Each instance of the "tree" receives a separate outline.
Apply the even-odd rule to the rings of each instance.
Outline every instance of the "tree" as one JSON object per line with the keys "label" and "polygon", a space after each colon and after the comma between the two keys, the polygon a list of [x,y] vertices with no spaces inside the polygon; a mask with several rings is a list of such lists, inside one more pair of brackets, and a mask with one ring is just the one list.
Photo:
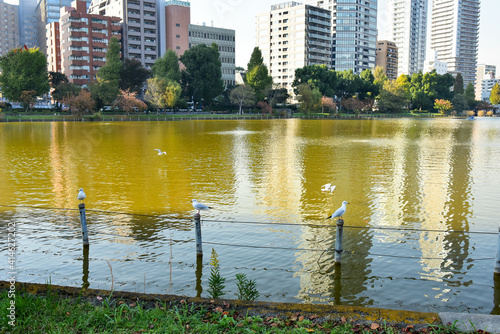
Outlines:
{"label": "tree", "polygon": [[374,71],[373,74],[374,78],[374,82],[373,83],[378,86],[380,90],[384,87],[384,85],[388,80],[388,79],[382,66],[376,66]]}
{"label": "tree", "polygon": [[327,112],[330,112],[336,109],[336,104],[333,99],[334,98],[323,96],[321,100],[322,109],[323,113],[326,108]]}
{"label": "tree", "polygon": [[76,96],[64,97],[63,102],[76,118],[81,118],[84,113],[89,113],[93,111],[95,106],[95,101],[91,98],[91,94],[87,89],[82,89],[78,95]]}
{"label": "tree", "polygon": [[476,104],[475,97],[475,90],[474,86],[470,81],[465,90],[464,96],[467,102],[467,107],[470,109],[474,108],[475,102]]}
{"label": "tree", "polygon": [[[50,88],[49,80],[46,63],[46,57],[38,48],[24,49],[12,49],[4,56],[0,58],[0,87],[4,97],[11,101],[21,101],[21,96],[40,96],[49,92]],[[24,106],[27,110],[29,107],[29,101],[25,99]]]}
{"label": "tree", "polygon": [[214,98],[221,94],[224,88],[222,77],[220,56],[217,45],[214,43],[209,47],[203,44],[197,45],[186,51],[180,58],[181,62],[184,64],[185,68],[181,73],[181,80],[185,91],[188,97],[192,97],[195,102],[203,100],[207,103],[212,104]]}
{"label": "tree", "polygon": [[353,97],[357,93],[359,86],[361,82],[358,75],[354,74],[352,69],[347,71],[337,72],[337,76],[338,80],[334,91],[337,99],[340,103],[340,106],[343,106],[342,100],[346,98]]}
{"label": "tree", "polygon": [[64,83],[68,83],[69,81],[67,77],[64,73],[50,71],[49,74],[49,83],[51,88],[55,88],[59,85]]}
{"label": "tree", "polygon": [[466,110],[468,106],[468,105],[467,101],[463,94],[456,94],[453,98],[452,102],[454,109],[458,114],[462,114],[464,110]]}
{"label": "tree", "polygon": [[314,112],[320,109],[321,103],[322,95],[318,88],[312,88],[309,84],[303,83],[298,86],[298,91],[299,95],[297,97],[300,103],[300,108],[303,113],[307,114],[310,112]]}
{"label": "tree", "polygon": [[492,105],[496,105],[500,104],[500,87],[499,83],[496,83],[493,87],[490,94],[490,101]]}
{"label": "tree", "polygon": [[55,87],[55,88],[52,92],[52,97],[56,102],[56,108],[59,109],[61,108],[60,104],[63,100],[65,98],[76,96],[78,96],[80,92],[81,88],[79,86],[69,82],[65,82],[67,83],[61,83]]}
{"label": "tree", "polygon": [[455,95],[458,94],[464,94],[464,85],[463,78],[461,74],[462,73],[457,73],[455,80],[454,87],[453,91]]}
{"label": "tree", "polygon": [[179,83],[173,81],[169,81],[163,78],[154,77],[147,80],[147,89],[145,95],[146,100],[148,101],[156,107],[161,109],[168,108],[172,108],[176,105],[179,98],[181,94],[182,89]]}
{"label": "tree", "polygon": [[136,92],[120,90],[120,94],[116,100],[114,101],[113,106],[123,110],[128,113],[135,111],[142,111],[147,109],[147,104],[142,101],[136,97]]}
{"label": "tree", "polygon": [[298,92],[298,88],[300,85],[305,83],[309,85],[313,88],[317,88],[323,96],[334,97],[336,92],[335,91],[337,84],[337,77],[336,72],[328,69],[326,65],[310,65],[295,70],[294,80],[292,84],[295,94],[299,94]]}
{"label": "tree", "polygon": [[253,51],[248,64],[247,71],[245,77],[245,83],[254,89],[256,96],[257,100],[262,101],[265,97],[265,89],[272,86],[272,77],[268,75],[268,70],[267,66],[263,63],[263,59],[262,54],[259,48],[255,47]]}
{"label": "tree", "polygon": [[440,99],[436,99],[435,101],[434,108],[440,111],[440,113],[444,115],[445,114],[449,111],[453,109],[453,106],[451,102],[447,100]]}
{"label": "tree", "polygon": [[440,99],[452,100],[454,94],[451,90],[451,88],[454,84],[455,82],[455,78],[449,73],[447,73],[443,75],[438,75],[436,72],[436,78],[437,80],[435,88],[436,94],[435,98]]}
{"label": "tree", "polygon": [[230,95],[230,99],[231,103],[232,103],[239,106],[239,114],[243,114],[242,107],[245,106],[250,106],[255,104],[255,94],[253,89],[252,88],[245,85],[241,85],[236,87],[231,91]]}
{"label": "tree", "polygon": [[286,88],[282,87],[281,88],[276,86],[274,87],[271,86],[267,88],[266,98],[271,107],[275,107],[278,104],[285,104],[287,101],[289,97],[288,91]]}
{"label": "tree", "polygon": [[124,58],[122,66],[120,72],[119,89],[123,91],[130,90],[128,91],[133,92],[140,93],[147,79],[150,77],[151,73],[148,69],[143,66],[139,60],[135,59]]}
{"label": "tree", "polygon": [[375,79],[370,69],[364,69],[359,76],[359,82],[357,91],[358,93],[358,99],[363,100],[369,98],[373,99],[379,94],[380,90],[379,86],[374,83]]}
{"label": "tree", "polygon": [[153,77],[162,78],[172,81],[176,82],[180,82],[181,76],[178,57],[175,51],[171,49],[168,49],[164,56],[156,60],[154,64],[151,69],[151,73]]}
{"label": "tree", "polygon": [[116,37],[112,37],[108,45],[108,49],[106,55],[106,62],[104,66],[100,68],[96,75],[98,84],[91,89],[92,93],[97,96],[98,100],[102,101],[103,104],[108,105],[112,103],[115,100],[119,93],[120,85],[119,87],[120,75],[122,68],[122,63],[120,59],[120,45],[119,41]]}

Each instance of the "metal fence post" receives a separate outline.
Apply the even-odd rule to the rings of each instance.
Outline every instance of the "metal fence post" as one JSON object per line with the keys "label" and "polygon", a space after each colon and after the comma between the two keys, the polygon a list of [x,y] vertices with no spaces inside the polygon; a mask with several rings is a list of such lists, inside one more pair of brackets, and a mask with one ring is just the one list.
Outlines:
{"label": "metal fence post", "polygon": [[196,254],[199,255],[203,255],[202,244],[201,226],[201,222],[200,221],[201,217],[199,213],[195,213],[194,218],[195,224],[196,244]]}
{"label": "metal fence post", "polygon": [[336,221],[337,227],[336,231],[335,250],[335,263],[341,264],[342,243],[343,229],[344,222],[341,218]]}
{"label": "metal fence post", "polygon": [[500,227],[499,229],[498,239],[497,246],[497,250],[496,259],[495,263],[494,274],[499,275],[500,275]]}
{"label": "metal fence post", "polygon": [[88,233],[87,228],[86,216],[85,209],[85,205],[86,204],[82,203],[77,207],[79,207],[80,215],[80,219],[82,230],[82,234],[83,244],[84,246],[89,245]]}

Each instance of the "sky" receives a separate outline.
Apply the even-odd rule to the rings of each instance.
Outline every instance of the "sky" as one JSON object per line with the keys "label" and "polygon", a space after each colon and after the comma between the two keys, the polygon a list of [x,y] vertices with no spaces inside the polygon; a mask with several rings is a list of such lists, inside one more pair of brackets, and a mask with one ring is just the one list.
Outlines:
{"label": "sky", "polygon": [[[270,11],[271,5],[290,1],[288,0],[254,0],[250,1],[238,0],[190,0],[191,6],[191,23],[196,24],[201,24],[204,22],[210,26],[233,29],[236,31],[236,65],[245,68],[248,62],[252,51],[255,46],[255,18],[257,14]],[[497,65],[497,72],[500,72],[500,39],[498,36],[498,24],[496,21],[500,12],[500,0],[481,0],[478,59],[478,64]],[[385,4],[386,0],[378,0],[378,25],[380,40],[385,39],[385,33],[384,24],[382,19],[385,15]],[[430,15],[430,7],[433,0],[429,0],[429,17]],[[294,0],[300,2],[300,0]]]}

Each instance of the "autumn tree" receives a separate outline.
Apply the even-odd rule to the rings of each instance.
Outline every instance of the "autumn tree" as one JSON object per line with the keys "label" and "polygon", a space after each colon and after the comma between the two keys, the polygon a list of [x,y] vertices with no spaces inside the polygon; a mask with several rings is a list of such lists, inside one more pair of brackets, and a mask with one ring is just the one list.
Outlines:
{"label": "autumn tree", "polygon": [[179,83],[162,78],[154,77],[147,80],[147,89],[145,95],[145,99],[152,104],[158,109],[170,108],[174,108],[181,94],[182,89]]}
{"label": "autumn tree", "polygon": [[333,99],[334,98],[323,96],[321,100],[322,110],[324,112],[326,108],[327,113],[328,112],[330,112],[336,109],[336,104]]}
{"label": "autumn tree", "polygon": [[49,78],[46,64],[47,60],[46,57],[38,48],[24,49],[11,49],[8,53],[0,58],[0,86],[3,96],[11,101],[19,101],[23,100],[23,105],[27,111],[31,102],[36,97],[48,93],[50,89]]}
{"label": "autumn tree", "polygon": [[440,113],[444,115],[445,114],[453,109],[453,106],[451,102],[447,100],[440,99],[436,99],[434,104],[434,108],[440,111]]}
{"label": "autumn tree", "polygon": [[95,101],[91,98],[91,94],[87,89],[82,89],[77,96],[64,97],[62,101],[76,118],[82,118],[83,114],[90,113],[95,110]]}
{"label": "autumn tree", "polygon": [[490,94],[490,101],[492,105],[496,105],[500,104],[500,87],[499,83],[496,83],[493,87]]}
{"label": "autumn tree", "polygon": [[128,114],[137,110],[143,111],[147,109],[147,104],[142,101],[136,97],[137,92],[132,92],[129,90],[123,91],[125,90],[120,90],[120,94],[114,102],[113,106],[125,111]]}

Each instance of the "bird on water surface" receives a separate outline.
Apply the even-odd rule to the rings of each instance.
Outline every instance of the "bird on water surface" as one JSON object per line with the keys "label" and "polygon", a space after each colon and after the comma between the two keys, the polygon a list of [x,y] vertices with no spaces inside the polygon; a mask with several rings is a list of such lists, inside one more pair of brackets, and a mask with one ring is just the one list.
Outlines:
{"label": "bird on water surface", "polygon": [[83,203],[83,201],[86,197],[86,196],[82,188],[81,187],[78,191],[77,199],[80,200],[80,203]]}
{"label": "bird on water surface", "polygon": [[168,154],[164,151],[159,150],[161,149],[153,149],[159,152],[158,153],[157,155],[159,155],[166,154],[164,155]]}
{"label": "bird on water surface", "polygon": [[192,202],[193,207],[197,210],[198,210],[198,215],[200,212],[200,210],[208,210],[213,208],[208,206],[207,206],[199,202],[195,199],[193,199]]}
{"label": "bird on water surface", "polygon": [[344,213],[345,215],[346,209],[346,205],[349,204],[347,201],[343,201],[342,204],[342,206],[335,211],[331,216],[327,217],[327,219],[333,218],[340,217],[341,220]]}
{"label": "bird on water surface", "polygon": [[336,186],[331,184],[332,183],[328,183],[324,185],[323,185],[321,189],[321,191],[328,192],[326,191],[333,192],[335,190]]}

